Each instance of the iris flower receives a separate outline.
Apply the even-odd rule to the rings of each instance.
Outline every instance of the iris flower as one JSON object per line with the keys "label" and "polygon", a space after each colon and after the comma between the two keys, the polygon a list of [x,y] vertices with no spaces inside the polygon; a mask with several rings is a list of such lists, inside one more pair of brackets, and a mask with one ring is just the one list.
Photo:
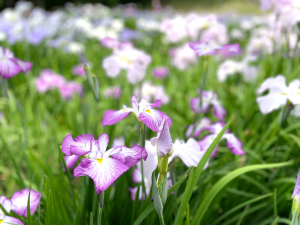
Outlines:
{"label": "iris flower", "polygon": [[287,104],[289,100],[294,105],[300,104],[300,80],[297,79],[293,81],[288,85],[290,86],[286,86],[285,78],[281,75],[280,75],[274,78],[267,78],[262,84],[258,90],[258,93],[261,94],[267,90],[269,90],[269,93],[267,95],[261,96],[256,99],[258,104],[259,104],[260,111],[264,114],[270,113],[274,110],[278,109],[282,106]]}
{"label": "iris flower", "polygon": [[12,77],[16,75],[22,71],[25,73],[27,73],[32,67],[32,63],[28,62],[22,61],[14,57],[13,53],[8,49],[4,49],[0,47],[0,76],[5,79],[11,78]]}
{"label": "iris flower", "polygon": [[142,99],[139,104],[137,98],[134,94],[131,98],[131,102],[132,108],[128,108],[125,106],[122,107],[124,108],[117,111],[109,110],[108,110],[104,112],[102,123],[103,126],[108,125],[112,125],[118,122],[126,117],[131,113],[133,113],[140,123],[141,122],[142,122],[151,129],[156,132],[160,131],[159,130],[159,127],[163,120],[164,116],[168,119],[167,120],[169,127],[171,126],[172,122],[170,118],[165,114],[164,113],[157,110],[153,109],[153,107],[160,107],[161,105],[161,101],[157,100],[153,103],[148,103],[146,100]]}
{"label": "iris flower", "polygon": [[[30,213],[33,214],[36,210],[40,200],[41,194],[32,189],[23,189],[21,190],[16,192],[12,195],[11,199],[9,199],[5,196],[0,196],[0,203],[5,209],[8,213],[12,211],[18,215],[21,216],[27,217],[27,207],[29,191],[30,191],[30,203],[29,201],[30,209]],[[22,221],[16,218],[4,215],[4,214],[1,209],[0,212],[0,224],[3,225],[16,224],[23,225]]]}
{"label": "iris flower", "polygon": [[[197,142],[200,146],[202,151],[206,151],[223,128],[226,125],[222,122],[218,122],[216,123],[211,125],[204,128],[204,129],[209,131],[211,134],[204,137],[203,140]],[[226,139],[227,141],[227,146],[232,153],[236,155],[242,155],[246,153],[242,150],[242,144],[240,140],[232,133],[229,132],[227,129],[221,139]],[[211,155],[212,158],[216,153],[218,148],[218,144]]]}
{"label": "iris flower", "polygon": [[96,191],[98,194],[102,191],[106,190],[116,179],[130,168],[138,163],[142,159],[147,160],[147,153],[145,149],[138,145],[133,146],[132,148],[128,148],[125,146],[119,146],[106,151],[109,141],[109,136],[104,133],[99,136],[98,140],[94,139],[93,135],[89,134],[81,135],[73,139],[71,134],[67,135],[64,139],[61,147],[64,154],[68,156],[84,156],[87,158],[82,158],[80,163],[74,170],[74,177],[83,176],[88,176],[93,179],[95,185]]}

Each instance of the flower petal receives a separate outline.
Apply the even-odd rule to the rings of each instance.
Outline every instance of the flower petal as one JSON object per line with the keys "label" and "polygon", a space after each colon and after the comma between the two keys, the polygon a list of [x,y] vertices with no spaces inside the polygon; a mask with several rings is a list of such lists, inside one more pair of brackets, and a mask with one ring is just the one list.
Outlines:
{"label": "flower petal", "polygon": [[12,204],[12,211],[16,213],[17,215],[27,217],[27,205],[29,192],[30,190],[30,213],[32,214],[36,211],[41,195],[40,193],[35,191],[35,190],[27,188],[28,189],[23,189],[19,191],[14,193],[10,200],[11,200]]}
{"label": "flower petal", "polygon": [[[202,151],[206,152],[216,137],[216,135],[212,134],[214,135],[208,135],[203,138],[203,140],[199,141],[198,140],[199,147],[200,145],[201,151]],[[212,154],[210,157],[214,157],[214,155],[215,155],[219,145],[217,145]]]}
{"label": "flower petal", "polygon": [[78,156],[82,156],[86,154],[91,151],[96,151],[99,149],[98,142],[99,141],[94,140],[94,136],[91,134],[84,134],[76,137],[74,140],[75,143],[71,145],[70,150],[71,154],[77,155]]}
{"label": "flower petal", "polygon": [[148,107],[143,111],[141,112],[138,118],[140,120],[153,131],[157,132],[159,131],[159,127],[163,120],[164,116],[167,118],[168,126],[170,127],[172,123],[172,120],[164,113],[154,109]]}
{"label": "flower petal", "polygon": [[214,115],[220,120],[223,120],[225,115],[227,114],[226,110],[224,109],[220,103],[216,103],[218,104],[214,104],[213,107],[214,111]]}
{"label": "flower petal", "polygon": [[74,167],[76,163],[79,158],[79,156],[73,155],[71,156],[64,156],[64,158],[67,168],[70,169]]}
{"label": "flower petal", "polygon": [[133,110],[130,108],[125,108],[117,111],[109,110],[105,111],[104,116],[103,114],[102,125],[104,126],[108,125],[112,125],[127,117]]}
{"label": "flower petal", "polygon": [[131,104],[133,111],[136,115],[137,117],[139,114],[139,106],[138,108],[139,104],[137,98],[136,94],[135,96],[134,94],[131,98]]}
{"label": "flower petal", "polygon": [[109,138],[108,134],[104,133],[100,135],[98,139],[98,143],[99,145],[100,151],[102,151],[103,154],[105,152],[107,147],[109,143]]}
{"label": "flower petal", "polygon": [[9,59],[3,58],[2,60],[0,57],[0,76],[5,79],[6,79],[10,78],[16,75],[21,72],[22,68],[17,64],[13,61]]}
{"label": "flower petal", "polygon": [[298,194],[300,193],[300,170],[299,173],[298,173],[296,182],[292,197],[293,198]]}
{"label": "flower petal", "polygon": [[204,127],[206,127],[210,125],[211,124],[211,120],[205,117],[204,116],[198,124],[195,130],[193,137],[195,138],[199,136]]}
{"label": "flower petal", "polygon": [[224,134],[224,137],[227,141],[227,145],[231,152],[236,155],[242,155],[246,153],[242,150],[242,145],[241,141],[237,139],[237,138],[234,134],[230,133],[231,134]]}
{"label": "flower petal", "polygon": [[167,117],[164,117],[160,126],[159,129],[157,136],[157,144],[156,142],[157,148],[157,154],[161,157],[166,156],[172,148],[172,141],[171,136],[169,131],[169,127],[167,121]]}
{"label": "flower petal", "polygon": [[24,225],[22,221],[16,218],[8,216],[5,216],[5,218],[2,222],[1,225],[10,225],[15,224],[20,225]]}
{"label": "flower petal", "polygon": [[23,72],[26,73],[31,70],[32,66],[32,63],[30,62],[26,62],[15,58],[11,59],[18,65],[19,65]]}
{"label": "flower petal", "polygon": [[181,142],[177,140],[173,145],[173,147],[174,151],[172,155],[169,159],[169,163],[170,162],[176,157],[179,157],[187,167],[191,167],[192,166],[197,167],[198,164],[202,158],[205,153],[205,151],[201,151],[200,148],[200,147],[196,140],[195,140],[191,138],[185,143],[179,143]]}
{"label": "flower petal", "polygon": [[269,94],[257,98],[256,100],[259,105],[260,110],[263,114],[267,114],[273,111],[274,110],[278,109],[283,105],[285,105],[287,101],[287,97],[284,95],[279,94],[281,93],[275,94],[269,93]]}
{"label": "flower petal", "polygon": [[162,101],[157,99],[158,100],[156,100],[152,103],[149,104],[149,106],[153,107],[157,107],[157,108],[161,107]]}
{"label": "flower petal", "polygon": [[107,157],[107,158],[103,157],[102,163],[95,159],[90,159],[82,158],[80,164],[76,167],[74,171],[74,175],[75,177],[82,176],[86,175],[93,179],[95,186],[97,194],[98,194],[102,191],[106,190],[117,178],[129,169],[129,167],[119,161],[118,160]]}
{"label": "flower petal", "polygon": [[147,154],[146,149],[138,145],[136,145],[131,148],[127,148],[126,146],[122,147],[122,151],[116,154],[112,154],[110,155],[111,157],[120,161],[129,167],[131,167],[137,164],[141,159],[144,154],[144,160],[147,159]]}

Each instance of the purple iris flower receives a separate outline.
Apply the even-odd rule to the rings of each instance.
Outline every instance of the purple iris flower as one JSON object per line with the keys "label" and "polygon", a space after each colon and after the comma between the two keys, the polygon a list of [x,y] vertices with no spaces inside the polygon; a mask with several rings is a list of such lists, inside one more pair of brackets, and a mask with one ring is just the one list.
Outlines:
{"label": "purple iris flower", "polygon": [[[8,213],[12,211],[18,215],[21,216],[27,217],[27,208],[29,192],[30,192],[30,203],[29,201],[30,209],[30,213],[33,214],[36,210],[40,200],[41,194],[32,189],[26,188],[28,189],[23,189],[14,193],[11,198],[12,199],[9,199],[5,196],[0,196],[0,203],[5,209]],[[2,225],[15,224],[23,225],[22,221],[16,218],[8,216],[5,216],[1,209],[0,211],[0,224]]]}
{"label": "purple iris flower", "polygon": [[167,67],[160,66],[162,67],[157,67],[152,70],[153,75],[157,78],[162,78],[168,75],[169,73],[169,71]]}
{"label": "purple iris flower", "polygon": [[26,73],[32,68],[32,64],[33,63],[29,62],[22,61],[14,57],[13,53],[8,49],[2,49],[0,46],[0,76],[5,79],[11,78],[12,77],[16,75],[22,71],[25,73]]}
{"label": "purple iris flower", "polygon": [[[199,141],[198,142],[202,151],[206,151],[223,128],[226,125],[222,122],[218,122],[216,123],[211,125],[204,128],[204,129],[209,131],[211,134],[204,137],[203,140]],[[221,139],[226,139],[227,143],[227,146],[232,153],[236,155],[242,155],[246,153],[242,150],[242,144],[240,140],[232,133],[228,130],[227,129]],[[213,157],[216,153],[219,145],[217,145],[212,154],[211,157]]]}
{"label": "purple iris flower", "polygon": [[68,156],[86,156],[86,158],[82,158],[80,163],[74,170],[74,177],[83,176],[88,176],[93,179],[97,193],[106,190],[116,179],[130,168],[138,163],[142,159],[147,160],[147,152],[142,146],[136,145],[131,148],[127,148],[126,146],[119,146],[106,151],[109,141],[109,136],[104,133],[99,136],[98,140],[94,139],[93,135],[87,134],[81,135],[73,139],[71,134],[67,135],[64,139],[61,147],[64,154]]}
{"label": "purple iris flower", "polygon": [[103,126],[108,125],[112,125],[118,122],[126,117],[131,113],[133,113],[138,120],[142,122],[152,130],[156,132],[159,132],[159,128],[165,116],[169,127],[171,126],[172,122],[170,118],[164,113],[157,110],[153,109],[153,107],[160,107],[161,105],[161,101],[157,100],[153,103],[148,103],[146,100],[142,99],[139,104],[137,98],[134,94],[131,98],[131,102],[132,108],[128,108],[125,106],[122,107],[124,108],[117,111],[109,110],[108,110],[104,112],[102,123]]}

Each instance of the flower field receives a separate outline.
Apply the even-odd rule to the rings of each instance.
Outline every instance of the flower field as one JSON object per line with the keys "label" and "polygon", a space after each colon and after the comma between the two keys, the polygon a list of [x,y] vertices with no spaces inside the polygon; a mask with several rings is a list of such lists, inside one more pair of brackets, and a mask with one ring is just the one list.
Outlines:
{"label": "flower field", "polygon": [[5,8],[0,14],[0,224],[57,225],[161,224],[188,225],[207,224],[211,225],[252,224],[300,224],[300,173],[297,178],[300,166],[300,64],[300,5],[298,0],[261,0],[260,7],[263,12],[258,15],[192,13],[180,13],[169,7],[162,7],[159,1],[152,1],[152,10],[139,9],[134,3],[110,8],[100,4],[67,4],[63,7],[50,11],[35,7],[29,2],[19,1],[14,8]]}

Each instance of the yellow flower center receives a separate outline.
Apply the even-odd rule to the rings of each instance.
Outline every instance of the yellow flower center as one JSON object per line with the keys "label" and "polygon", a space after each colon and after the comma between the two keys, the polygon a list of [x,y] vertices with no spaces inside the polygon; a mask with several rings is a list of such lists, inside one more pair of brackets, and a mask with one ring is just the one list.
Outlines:
{"label": "yellow flower center", "polygon": [[7,60],[3,57],[1,58],[3,62],[4,61]]}
{"label": "yellow flower center", "polygon": [[126,55],[121,55],[119,59],[121,62],[124,62],[130,65],[132,65],[132,63],[128,56]]}
{"label": "yellow flower center", "polygon": [[124,109],[121,111],[126,111],[126,109]]}
{"label": "yellow flower center", "polygon": [[146,112],[150,113],[152,112],[148,109],[144,111],[146,111]]}
{"label": "yellow flower center", "polygon": [[101,164],[103,160],[103,158],[99,159],[96,160]]}
{"label": "yellow flower center", "polygon": [[282,92],[281,95],[289,95],[286,93]]}
{"label": "yellow flower center", "polygon": [[4,220],[5,219],[0,219],[0,225]]}

